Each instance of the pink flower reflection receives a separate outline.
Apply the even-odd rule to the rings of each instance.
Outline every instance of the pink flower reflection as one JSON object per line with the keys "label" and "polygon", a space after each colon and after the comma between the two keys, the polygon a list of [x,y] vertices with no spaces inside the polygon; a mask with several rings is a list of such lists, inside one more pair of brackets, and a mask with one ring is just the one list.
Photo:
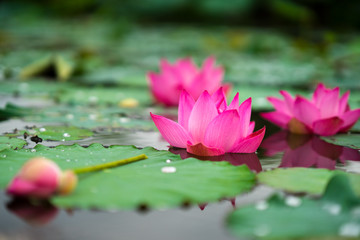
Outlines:
{"label": "pink flower reflection", "polygon": [[331,169],[335,169],[337,161],[339,161],[344,164],[346,160],[360,161],[360,154],[357,150],[328,143],[322,140],[318,136],[312,135],[298,135],[285,131],[281,131],[271,136],[264,140],[260,147],[265,149],[265,156],[272,156],[280,152],[284,152],[281,163],[279,167],[310,167]]}
{"label": "pink flower reflection", "polygon": [[184,149],[176,148],[170,148],[169,151],[175,154],[179,154],[182,159],[190,158],[188,157],[193,157],[201,160],[214,161],[226,161],[235,166],[243,165],[243,164],[247,165],[250,169],[256,172],[260,172],[262,171],[262,167],[260,162],[256,154],[254,153],[241,154],[231,153],[227,153],[223,155],[217,156],[206,157],[194,155],[189,153]]}
{"label": "pink flower reflection", "polygon": [[37,202],[35,203],[27,199],[23,198],[15,198],[7,204],[7,209],[11,212],[31,225],[39,226],[44,225],[50,222],[56,217],[58,213],[58,209],[46,201]]}

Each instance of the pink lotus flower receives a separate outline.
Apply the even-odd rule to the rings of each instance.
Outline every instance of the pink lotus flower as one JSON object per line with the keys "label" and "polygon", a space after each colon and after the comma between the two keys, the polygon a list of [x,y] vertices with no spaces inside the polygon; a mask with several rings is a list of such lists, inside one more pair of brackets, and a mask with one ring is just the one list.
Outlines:
{"label": "pink lotus flower", "polygon": [[[179,98],[182,90],[186,90],[196,101],[201,94],[206,89],[211,95],[219,88],[223,79],[224,71],[222,67],[215,67],[215,57],[210,57],[205,60],[201,69],[197,68],[190,58],[178,59],[174,65],[170,64],[167,60],[163,59],[160,62],[161,73],[158,74],[150,71],[147,75],[150,85],[151,91],[156,101],[165,105],[166,106],[177,106],[179,102]],[[230,85],[224,85],[225,93],[230,89]]]}
{"label": "pink lotus flower", "polygon": [[348,103],[349,91],[345,92],[340,98],[339,93],[339,87],[332,89],[327,89],[321,82],[316,89],[311,100],[309,100],[301,96],[296,96],[294,99],[287,91],[279,91],[284,98],[283,100],[273,97],[268,97],[268,99],[275,109],[275,111],[261,114],[262,117],[285,129],[287,129],[291,132],[299,134],[308,134],[313,133],[324,136],[328,136],[333,135],[339,132],[345,132],[351,129],[351,128],[360,117],[360,109],[350,110]]}
{"label": "pink lotus flower", "polygon": [[231,103],[227,105],[224,90],[221,88],[211,96],[207,91],[204,91],[196,102],[186,91],[183,91],[180,97],[178,116],[178,123],[161,116],[150,113],[155,124],[164,138],[171,146],[181,148],[186,148],[189,153],[201,156],[214,156],[221,155],[227,152],[234,153],[250,153],[255,152],[264,137],[265,127],[258,131],[253,133],[255,122],[250,122],[251,110],[251,98],[248,99],[239,106],[239,94],[237,93]]}
{"label": "pink lotus flower", "polygon": [[77,182],[77,178],[75,174],[71,171],[66,171],[62,172],[58,166],[52,161],[48,159],[40,157],[35,157],[26,162],[11,182],[7,188],[7,193],[11,195],[23,197],[46,198],[51,196],[56,193],[67,194],[71,192],[75,187]]}

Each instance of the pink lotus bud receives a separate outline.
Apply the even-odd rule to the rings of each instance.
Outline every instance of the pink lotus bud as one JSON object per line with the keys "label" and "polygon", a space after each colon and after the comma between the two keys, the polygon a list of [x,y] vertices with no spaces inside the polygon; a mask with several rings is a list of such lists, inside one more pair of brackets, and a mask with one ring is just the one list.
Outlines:
{"label": "pink lotus bud", "polygon": [[[8,186],[7,189],[7,193],[11,195],[25,197],[43,198],[47,198],[51,196],[59,191],[65,193],[70,193],[76,184],[76,182],[72,178],[75,177],[67,173],[63,173],[59,167],[52,161],[48,159],[41,157],[35,157],[26,162]],[[68,175],[71,179],[71,180],[66,179]],[[69,184],[70,186],[66,185]]]}
{"label": "pink lotus bud", "polygon": [[185,91],[181,93],[178,112],[178,123],[161,116],[150,113],[155,124],[165,140],[173,147],[184,148],[190,153],[201,156],[214,156],[221,155],[227,152],[232,153],[254,153],[259,146],[264,136],[265,131],[265,127],[258,131],[253,133],[255,123],[250,121],[251,111],[251,98],[248,99],[239,106],[239,94],[236,95],[231,103],[227,105],[224,90],[221,88],[211,96],[206,90],[201,94],[196,102],[191,95]]}
{"label": "pink lotus bud", "polygon": [[332,89],[327,89],[321,82],[316,89],[311,100],[309,100],[301,96],[296,96],[294,99],[287,91],[279,91],[284,98],[284,100],[273,97],[268,97],[268,99],[275,109],[275,111],[273,112],[262,113],[261,116],[273,123],[296,134],[309,134],[314,133],[318,135],[327,136],[333,135],[340,132],[346,132],[350,130],[352,126],[356,123],[360,116],[360,108],[351,111],[348,104],[349,91],[345,92],[340,98],[339,93],[339,87]]}
{"label": "pink lotus bud", "polygon": [[[186,90],[196,101],[201,94],[206,89],[211,95],[220,87],[223,79],[224,71],[222,67],[215,67],[215,57],[208,57],[204,62],[202,68],[199,70],[190,58],[178,59],[175,64],[171,64],[165,59],[161,60],[160,65],[161,72],[158,74],[150,71],[147,76],[150,84],[151,91],[156,101],[165,105],[166,106],[177,106],[179,102],[179,98],[182,90]],[[224,85],[224,91],[227,92],[230,90],[230,85]]]}

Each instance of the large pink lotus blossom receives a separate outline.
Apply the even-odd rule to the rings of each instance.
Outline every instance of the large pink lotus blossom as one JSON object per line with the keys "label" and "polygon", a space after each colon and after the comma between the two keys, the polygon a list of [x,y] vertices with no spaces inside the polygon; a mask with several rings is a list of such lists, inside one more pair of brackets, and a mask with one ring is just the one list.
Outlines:
{"label": "large pink lotus blossom", "polygon": [[75,174],[71,171],[66,171],[62,172],[60,168],[52,161],[48,159],[41,157],[36,157],[27,161],[10,183],[7,188],[7,193],[14,196],[28,197],[39,198],[47,198],[51,196],[56,193],[67,194],[71,192],[75,187],[77,182],[77,178]]}
{"label": "large pink lotus blossom", "polygon": [[250,153],[255,152],[264,137],[265,127],[254,133],[255,122],[250,122],[251,110],[251,98],[247,99],[239,106],[239,94],[237,93],[231,103],[227,105],[224,90],[221,88],[211,96],[207,91],[204,91],[196,101],[184,90],[180,97],[178,116],[178,123],[161,116],[155,115],[150,113],[155,124],[164,138],[171,146],[181,148],[186,148],[189,153],[201,156],[214,156],[221,155],[227,152],[232,153]]}
{"label": "large pink lotus blossom", "polygon": [[313,95],[312,99],[309,100],[301,96],[296,96],[294,99],[287,91],[279,91],[284,98],[283,100],[273,97],[268,97],[268,99],[275,109],[275,111],[273,112],[262,113],[261,116],[277,125],[294,133],[301,134],[309,134],[314,133],[318,135],[327,136],[333,135],[339,132],[345,132],[351,129],[351,128],[360,117],[360,109],[350,110],[348,102],[350,92],[348,91],[344,93],[340,98],[339,93],[339,87],[332,89],[327,89],[321,82],[317,87]]}
{"label": "large pink lotus blossom", "polygon": [[[178,59],[174,64],[170,64],[167,60],[163,59],[160,62],[160,66],[161,72],[158,74],[150,71],[147,76],[152,94],[157,102],[165,105],[166,106],[177,106],[179,102],[179,98],[182,90],[186,90],[196,101],[201,94],[206,89],[211,95],[220,87],[223,79],[224,71],[222,67],[215,66],[215,57],[208,57],[204,62],[202,68],[199,70],[190,58]],[[225,93],[230,89],[230,85],[223,85]]]}

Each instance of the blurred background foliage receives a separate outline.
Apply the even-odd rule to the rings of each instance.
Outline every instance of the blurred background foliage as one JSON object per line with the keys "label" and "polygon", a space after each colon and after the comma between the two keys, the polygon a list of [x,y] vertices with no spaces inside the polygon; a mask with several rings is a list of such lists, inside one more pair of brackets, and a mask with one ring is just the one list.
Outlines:
{"label": "blurred background foliage", "polygon": [[118,19],[119,17],[123,18],[127,18],[145,23],[154,22],[180,22],[214,24],[225,24],[236,25],[241,24],[267,26],[282,26],[296,31],[295,24],[300,28],[322,27],[338,29],[344,30],[355,29],[360,26],[360,20],[357,16],[360,6],[360,2],[355,0],[338,1],[334,0],[229,0],[225,1],[221,0],[101,0],[38,0],[34,1],[28,0],[13,0],[9,1],[4,1],[2,14],[3,16],[10,15],[21,12],[25,9],[28,14],[35,15],[40,14],[44,15],[61,17],[98,16]]}
{"label": "blurred background foliage", "polygon": [[[199,66],[208,55],[216,56],[218,63],[225,68],[225,81],[233,83],[233,94],[238,91],[243,100],[252,96],[254,111],[271,109],[266,96],[277,95],[279,89],[286,89],[294,93],[309,95],[319,81],[329,86],[340,86],[342,90],[352,89],[350,104],[352,108],[360,107],[360,36],[358,32],[360,21],[357,15],[360,9],[360,2],[355,0],[342,1],[328,0],[192,0],[118,0],[9,0],[0,2],[0,97],[38,97],[49,99],[60,105],[63,114],[42,117],[43,122],[47,120],[81,124],[76,117],[91,116],[88,126],[102,126],[117,120],[118,116],[149,120],[147,107],[153,107],[147,87],[146,75],[147,71],[157,71],[160,58],[166,58],[173,62],[178,58],[191,56]],[[122,101],[129,97],[136,98],[142,111],[123,109]],[[4,108],[4,115],[15,111],[11,108]],[[36,112],[30,120],[38,120],[40,115]],[[69,114],[74,117],[62,119]],[[124,121],[116,124],[124,125]],[[86,109],[78,110],[79,106]]]}

